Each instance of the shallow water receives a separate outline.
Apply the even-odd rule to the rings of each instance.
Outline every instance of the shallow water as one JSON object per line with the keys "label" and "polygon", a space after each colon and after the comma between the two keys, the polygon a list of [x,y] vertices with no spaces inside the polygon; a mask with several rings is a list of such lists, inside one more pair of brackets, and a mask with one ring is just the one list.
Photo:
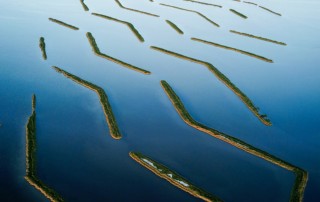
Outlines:
{"label": "shallow water", "polygon": [[[320,67],[318,34],[320,30],[319,1],[253,1],[259,4],[281,13],[281,18],[255,6],[233,1],[205,1],[222,5],[222,9],[184,1],[161,0],[152,3],[146,0],[133,1],[121,0],[125,6],[161,15],[157,18],[121,9],[114,1],[85,1],[91,12],[84,12],[79,1],[45,1],[33,0],[28,2],[14,1],[0,2],[1,11],[0,16],[0,124],[0,201],[46,201],[45,197],[25,181],[25,124],[31,112],[31,97],[34,92],[37,96],[37,171],[40,179],[55,190],[67,201],[194,201],[198,200],[155,175],[132,160],[127,153],[131,151],[138,151],[178,172],[191,182],[226,201],[288,201],[294,180],[293,173],[242,151],[190,127],[183,122],[160,86],[160,80],[168,81],[194,118],[204,124],[245,141],[307,171],[309,178],[304,197],[305,201],[319,201],[320,173],[320,143],[319,139],[320,101]],[[271,120],[273,125],[269,127],[263,125],[234,94],[204,66],[167,55],[148,48],[152,45],[163,48],[212,63],[247,95]],[[52,64],[103,88],[107,93],[123,136],[121,140],[112,140],[98,97],[94,92],[75,83],[52,69]],[[144,75],[126,68],[94,55],[86,37],[86,32],[92,32],[102,52],[152,72],[152,75]],[[191,36],[249,51],[275,60],[272,64],[230,51],[192,41]],[[146,42],[142,44],[125,25],[90,15],[92,11],[133,23]],[[288,46],[281,46],[229,33],[230,29],[253,34],[285,42]],[[158,5],[159,2],[199,11],[220,24],[220,28],[215,27],[196,14]],[[39,36],[45,37],[48,60],[43,62],[38,45]],[[79,27],[80,31],[74,31],[49,21],[49,16]],[[185,35],[179,35],[165,22],[166,18],[175,23],[184,31]],[[249,16],[246,21],[227,10],[232,8]]]}

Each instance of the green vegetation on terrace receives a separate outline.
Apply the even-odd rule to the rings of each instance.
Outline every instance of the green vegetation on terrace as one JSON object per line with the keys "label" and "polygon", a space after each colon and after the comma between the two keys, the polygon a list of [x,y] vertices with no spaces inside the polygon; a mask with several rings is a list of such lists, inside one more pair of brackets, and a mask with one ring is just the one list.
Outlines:
{"label": "green vegetation on terrace", "polygon": [[89,31],[86,35],[88,39],[94,53],[98,56],[104,58],[121,65],[128,68],[139,72],[145,74],[150,74],[152,73],[148,71],[138,67],[132,65],[124,62],[118,59],[112,57],[108,55],[101,53],[98,47],[94,37],[93,36]]}
{"label": "green vegetation on terrace", "polygon": [[216,202],[223,201],[217,197],[212,195],[204,190],[197,187],[191,183],[186,179],[174,171],[163,165],[140,153],[134,152],[130,152],[129,155],[136,161],[140,164],[148,169],[158,176],[166,180],[175,186],[187,192],[196,197],[203,199],[205,201]]}
{"label": "green vegetation on terrace", "polygon": [[57,72],[62,74],[66,77],[83,86],[96,92],[99,98],[108,124],[110,133],[113,138],[115,139],[119,139],[123,136],[120,133],[116,120],[107,96],[104,90],[100,87],[94,84],[84,80],[59,68],[55,66],[53,66],[53,67]]}
{"label": "green vegetation on terrace", "polygon": [[270,120],[268,119],[266,115],[260,115],[259,110],[247,96],[235,85],[222,73],[215,67],[211,64],[207,62],[196,59],[186,56],[170,51],[157,47],[151,46],[152,49],[171,55],[176,57],[203,65],[206,67],[220,80],[230,89],[237,95],[240,99],[249,109],[263,124],[270,126],[271,124]]}
{"label": "green vegetation on terrace", "polygon": [[69,24],[63,22],[56,19],[50,18],[49,19],[49,20],[56,23],[69,28],[75,30],[79,30],[79,28]]}
{"label": "green vegetation on terrace", "polygon": [[119,6],[120,7],[127,10],[140,13],[143,14],[155,17],[161,17],[158,15],[154,14],[143,11],[138,10],[126,7],[121,4],[120,0],[115,0],[115,1]]}
{"label": "green vegetation on terrace", "polygon": [[194,13],[198,14],[200,16],[212,24],[218,27],[220,27],[220,25],[215,22],[211,20],[207,17],[201,13],[196,11],[183,8],[181,8],[179,7],[166,4],[160,3],[160,5],[173,8],[180,10],[181,10]]}
{"label": "green vegetation on terrace", "polygon": [[133,25],[132,23],[125,21],[121,20],[108,16],[96,13],[92,13],[92,15],[93,15],[104,18],[105,19],[113,21],[124,24],[129,27],[129,28],[134,34],[141,42],[144,42],[144,38],[141,35]]}
{"label": "green vegetation on terrace", "polygon": [[258,4],[252,2],[244,1],[242,2],[244,3],[251,4],[257,6]]}
{"label": "green vegetation on terrace", "polygon": [[196,3],[205,5],[217,7],[222,8],[222,6],[215,4],[207,3],[199,1],[191,0],[183,0],[186,1]]}
{"label": "green vegetation on terrace", "polygon": [[39,44],[39,46],[41,50],[43,59],[46,60],[47,60],[46,47],[45,41],[44,37],[40,37]]}
{"label": "green vegetation on terrace", "polygon": [[168,20],[165,21],[175,30],[180,34],[184,34],[182,30],[176,25],[172,22]]}
{"label": "green vegetation on terrace", "polygon": [[218,131],[212,128],[206,126],[194,120],[185,107],[181,100],[171,87],[166,81],[160,81],[163,88],[173,105],[176,110],[185,123],[197,129],[214,137],[232,145],[235,147],[253,155],[261,158],[267,161],[286,169],[295,173],[295,182],[292,189],[290,201],[302,201],[303,196],[305,187],[306,187],[308,176],[307,172],[298,167],[295,166],[275,156],[274,156],[267,152],[257,148],[239,139]]}
{"label": "green vegetation on terrace", "polygon": [[261,60],[264,61],[271,63],[273,63],[273,61],[272,60],[259,55],[255,54],[245,51],[231,47],[230,47],[223,45],[208,41],[196,38],[192,38],[190,39],[196,41],[200,42],[214,46],[221,48],[223,48],[229,50],[230,50],[241,53],[242,54],[250,56]]}
{"label": "green vegetation on terrace", "polygon": [[37,176],[36,147],[37,147],[36,134],[36,98],[34,94],[32,97],[32,113],[28,120],[26,127],[26,174],[25,178],[28,182],[29,184],[33,186],[38,190],[51,201],[58,202],[63,201],[62,197],[52,189],[50,188],[41,181]]}
{"label": "green vegetation on terrace", "polygon": [[81,3],[83,8],[85,11],[89,11],[89,10],[88,6],[84,3],[84,0],[80,0]]}
{"label": "green vegetation on terrace", "polygon": [[250,34],[239,32],[234,30],[230,30],[231,33],[234,33],[240,35],[249,37],[265,41],[277,44],[286,46],[287,45],[286,43],[273,40],[266,38],[262,38],[264,37],[257,36]]}
{"label": "green vegetation on terrace", "polygon": [[239,16],[245,19],[247,19],[247,16],[233,9],[229,9],[230,11]]}
{"label": "green vegetation on terrace", "polygon": [[265,7],[261,6],[258,6],[261,8],[272,13],[276,15],[281,16],[281,14],[273,11]]}

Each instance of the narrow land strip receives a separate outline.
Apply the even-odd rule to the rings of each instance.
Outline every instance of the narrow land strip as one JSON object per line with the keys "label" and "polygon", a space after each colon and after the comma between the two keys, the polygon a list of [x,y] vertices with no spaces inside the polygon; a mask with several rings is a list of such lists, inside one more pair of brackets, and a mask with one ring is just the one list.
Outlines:
{"label": "narrow land strip", "polygon": [[182,30],[175,24],[172,22],[168,20],[165,21],[174,29],[174,30],[180,34],[184,34]]}
{"label": "narrow land strip", "polygon": [[47,60],[46,47],[45,41],[44,37],[40,37],[39,44],[39,46],[41,50],[43,59],[46,60]]}
{"label": "narrow land strip", "polygon": [[130,152],[129,154],[131,158],[143,166],[151,171],[158,176],[166,180],[171,183],[171,184],[192,195],[205,201],[212,202],[218,202],[223,201],[217,197],[212,195],[204,190],[197,187],[190,182],[179,174],[165,166],[140,153],[134,152]]}
{"label": "narrow land strip", "polygon": [[66,77],[83,86],[97,93],[98,96],[104,112],[107,123],[109,127],[110,135],[115,139],[121,139],[122,136],[119,129],[113,112],[106,93],[105,92],[102,88],[94,84],[84,80],[78,77],[59,68],[55,66],[51,67],[57,71],[57,72],[62,74]]}
{"label": "narrow land strip", "polygon": [[287,44],[283,42],[281,42],[274,40],[258,36],[253,35],[251,34],[240,32],[234,30],[230,30],[230,32],[236,34],[249,37],[252,38],[253,38],[269,42],[280,45],[286,46]]}
{"label": "narrow land strip", "polygon": [[61,21],[56,19],[50,18],[48,19],[53,22],[66,27],[74,30],[79,30],[79,28],[74,26]]}
{"label": "narrow land strip", "polygon": [[52,189],[50,188],[39,179],[38,180],[37,173],[36,152],[37,145],[36,130],[36,98],[34,94],[32,97],[32,113],[28,120],[26,127],[26,174],[25,178],[28,183],[39,191],[47,198],[51,201],[54,202],[60,202],[64,201],[62,197]]}
{"label": "narrow land strip", "polygon": [[88,6],[84,3],[84,0],[80,0],[81,3],[83,8],[85,11],[89,11],[89,10]]}
{"label": "narrow land strip", "polygon": [[127,10],[143,14],[155,17],[161,17],[158,15],[154,14],[143,11],[138,10],[130,8],[123,6],[121,2],[119,1],[121,0],[115,0],[115,1],[119,6],[120,7]]}

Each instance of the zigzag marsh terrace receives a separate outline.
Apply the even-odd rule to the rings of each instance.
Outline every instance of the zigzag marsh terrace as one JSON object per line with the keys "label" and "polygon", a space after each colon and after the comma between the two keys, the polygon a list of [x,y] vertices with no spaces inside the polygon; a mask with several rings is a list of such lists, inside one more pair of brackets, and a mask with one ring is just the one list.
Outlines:
{"label": "zigzag marsh terrace", "polygon": [[45,41],[44,37],[40,37],[39,44],[40,49],[42,53],[42,56],[44,60],[47,60],[46,47]]}
{"label": "zigzag marsh terrace", "polygon": [[110,134],[114,139],[121,139],[122,136],[119,129],[113,112],[106,93],[105,92],[102,88],[96,85],[82,79],[59,68],[55,66],[51,67],[57,71],[57,72],[62,74],[66,77],[83,86],[87,88],[96,92],[98,96],[104,112],[107,123],[108,123]]}
{"label": "zigzag marsh terrace", "polygon": [[116,0],[114,1],[118,4],[120,8],[135,12],[143,14],[154,17],[161,17],[158,15],[154,14],[143,11],[138,10],[130,8],[123,6],[121,2],[119,1],[121,0]]}
{"label": "zigzag marsh terrace", "polygon": [[166,4],[161,3],[158,5],[160,5],[176,9],[185,11],[195,13],[197,14],[203,18],[210,23],[217,27],[219,27],[221,26],[217,23],[213,21],[201,13],[197,11],[187,9],[179,7]]}
{"label": "zigzag marsh terrace", "polygon": [[84,0],[80,0],[82,6],[85,11],[89,11],[89,10],[88,6],[84,3]]}
{"label": "zigzag marsh terrace", "polygon": [[133,33],[139,40],[139,41],[144,42],[144,39],[138,31],[134,26],[134,25],[129,22],[128,22],[114,18],[113,18],[109,16],[104,15],[96,13],[92,13],[92,15],[100,17],[105,19],[114,21],[120,23],[125,24]]}
{"label": "zigzag marsh terrace", "polygon": [[153,49],[169,55],[186,60],[203,65],[206,67],[220,80],[230,89],[239,97],[242,101],[251,111],[262,123],[268,126],[272,125],[271,124],[271,121],[268,119],[266,115],[259,114],[259,110],[247,96],[235,85],[222,73],[215,67],[211,64],[207,62],[196,59],[186,56],[167,50],[158,47],[152,46],[150,47]]}
{"label": "zigzag marsh terrace", "polygon": [[51,201],[56,202],[60,202],[64,201],[62,197],[51,188],[50,188],[40,180],[37,176],[37,171],[36,152],[37,148],[36,127],[36,98],[34,94],[32,97],[32,113],[27,122],[26,127],[26,174],[25,178],[28,183],[39,191],[46,197]]}
{"label": "zigzag marsh terrace", "polygon": [[267,58],[259,55],[242,50],[227,46],[212,42],[197,38],[191,38],[191,40],[199,42],[210,45],[214,46],[228,50],[234,51],[245,55],[251,56],[251,57],[259,59],[266,62],[273,63],[273,60]]}
{"label": "zigzag marsh terrace", "polygon": [[177,112],[185,123],[194,128],[198,130],[208,134],[233,146],[246,152],[279,166],[287,170],[291,171],[295,173],[295,180],[294,184],[292,188],[290,199],[291,202],[298,201],[302,201],[303,199],[304,191],[307,183],[308,177],[308,173],[300,168],[289,163],[275,156],[274,156],[267,152],[257,148],[241,140],[226,134],[218,131],[212,128],[210,128],[194,120],[187,110],[183,104],[181,100],[171,87],[166,81],[161,81],[161,85],[174,107]]}
{"label": "zigzag marsh terrace", "polygon": [[121,65],[125,67],[136,71],[145,74],[151,74],[151,72],[127,63],[115,58],[105,54],[101,53],[96,42],[94,37],[93,36],[89,31],[86,35],[94,53],[98,56],[109,60],[113,62]]}
{"label": "zigzag marsh terrace", "polygon": [[69,28],[73,30],[79,30],[79,28],[75,26],[68,24],[59,20],[51,18],[48,19],[53,22],[63,26]]}
{"label": "zigzag marsh terrace", "polygon": [[205,201],[212,202],[218,202],[222,201],[222,200],[199,188],[194,185],[186,179],[174,171],[163,165],[140,153],[134,152],[130,152],[129,154],[131,158],[158,176],[166,180],[175,186],[186,192],[187,192],[192,195]]}

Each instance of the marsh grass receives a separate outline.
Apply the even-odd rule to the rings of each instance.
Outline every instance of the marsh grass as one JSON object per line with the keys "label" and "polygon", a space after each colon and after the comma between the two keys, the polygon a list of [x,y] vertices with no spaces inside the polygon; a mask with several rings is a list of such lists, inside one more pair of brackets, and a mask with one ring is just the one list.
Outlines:
{"label": "marsh grass", "polygon": [[115,1],[119,6],[120,7],[127,10],[143,14],[155,17],[161,17],[158,15],[154,14],[143,11],[138,10],[130,8],[123,6],[121,2],[119,1],[121,0],[115,0]]}
{"label": "marsh grass", "polygon": [[45,41],[44,37],[40,37],[39,44],[39,46],[41,50],[43,59],[46,60],[47,60],[46,47]]}
{"label": "marsh grass", "polygon": [[84,0],[80,0],[81,3],[83,8],[85,11],[89,11],[89,10],[88,6],[84,3]]}
{"label": "marsh grass", "polygon": [[182,30],[176,25],[172,22],[168,20],[165,21],[176,31],[180,34],[184,34]]}
{"label": "marsh grass", "polygon": [[251,34],[240,32],[234,30],[230,30],[230,32],[236,34],[248,37],[257,39],[262,40],[268,42],[270,42],[276,44],[285,46],[287,45],[286,43],[277,41],[262,37],[253,35]]}
{"label": "marsh grass", "polygon": [[233,9],[229,9],[231,12],[245,19],[249,18],[245,15]]}

